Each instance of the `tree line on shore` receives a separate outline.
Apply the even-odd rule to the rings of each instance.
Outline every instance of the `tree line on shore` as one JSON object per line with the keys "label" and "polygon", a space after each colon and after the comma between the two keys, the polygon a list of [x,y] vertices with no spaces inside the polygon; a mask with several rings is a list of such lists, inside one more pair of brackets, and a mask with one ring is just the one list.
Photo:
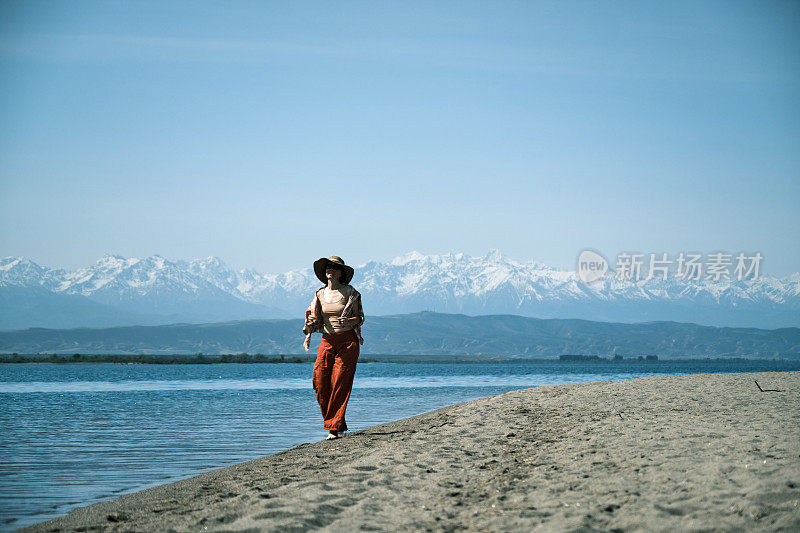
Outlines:
{"label": "tree line on shore", "polygon": [[[256,363],[314,363],[315,355],[280,354],[274,355],[240,353],[236,354],[108,354],[23,354],[0,354],[0,363],[108,363],[131,364],[183,364]],[[466,358],[433,356],[427,361],[423,357],[417,356],[407,359],[403,356],[370,354],[371,357],[360,357],[359,362],[365,363],[416,362],[431,362],[435,363],[452,362],[465,362],[500,363],[504,362],[525,363],[624,363],[659,362],[658,355],[644,355],[625,357],[621,355],[606,357],[595,355],[567,354],[547,359],[515,358],[496,356],[473,357]],[[749,359],[743,358],[710,358],[698,359],[673,359],[672,362],[709,361],[744,361]]]}
{"label": "tree line on shore", "polygon": [[83,354],[77,353],[69,355],[59,354],[12,354],[0,355],[0,363],[134,363],[157,364],[200,364],[223,363],[304,363],[313,362],[315,358],[310,356],[280,355],[249,354],[245,353],[231,354],[205,355],[201,353],[190,355],[175,354],[171,355],[151,354]]}
{"label": "tree line on shore", "polygon": [[559,356],[559,361],[582,362],[590,362],[595,361],[599,362],[608,361],[614,362],[629,361],[658,361],[658,355],[647,355],[645,356],[641,355],[628,358],[624,357],[621,355],[614,355],[613,358],[607,358],[595,355],[582,355],[567,354]]}

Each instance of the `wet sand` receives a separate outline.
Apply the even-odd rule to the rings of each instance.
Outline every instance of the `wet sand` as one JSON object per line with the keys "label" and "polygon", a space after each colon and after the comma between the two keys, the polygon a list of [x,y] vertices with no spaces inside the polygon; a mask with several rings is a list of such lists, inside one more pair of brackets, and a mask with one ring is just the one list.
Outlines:
{"label": "wet sand", "polygon": [[[302,531],[320,528],[331,531],[424,530],[443,531],[676,531],[800,531],[800,372],[779,373],[699,374],[532,388],[481,399],[349,434],[343,439],[301,445],[291,450],[75,510],[68,515],[20,531]],[[779,389],[783,392],[759,392],[754,379],[765,389]]]}

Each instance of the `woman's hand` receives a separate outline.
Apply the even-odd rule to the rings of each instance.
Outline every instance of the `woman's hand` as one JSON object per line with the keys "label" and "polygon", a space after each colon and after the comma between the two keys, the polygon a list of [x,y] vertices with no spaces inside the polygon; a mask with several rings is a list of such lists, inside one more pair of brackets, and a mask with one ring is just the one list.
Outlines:
{"label": "woman's hand", "polygon": [[358,317],[343,317],[339,318],[339,323],[340,327],[353,326],[357,325],[360,320]]}
{"label": "woman's hand", "polygon": [[316,316],[312,314],[308,314],[306,317],[306,325],[309,326],[314,324],[317,320]]}

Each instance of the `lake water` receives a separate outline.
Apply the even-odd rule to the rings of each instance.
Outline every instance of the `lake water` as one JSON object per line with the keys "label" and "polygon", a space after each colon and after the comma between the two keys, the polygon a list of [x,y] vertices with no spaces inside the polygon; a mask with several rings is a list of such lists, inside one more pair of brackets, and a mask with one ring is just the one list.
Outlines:
{"label": "lake water", "polygon": [[[64,514],[77,507],[281,451],[301,443],[321,440],[326,435],[310,382],[311,364],[142,365],[132,364],[8,365],[0,367],[0,531],[8,531]],[[522,388],[557,384],[624,379],[661,374],[800,370],[800,362],[734,361],[729,362],[521,363],[466,364],[359,364],[346,418],[351,431],[415,415],[449,405]]]}

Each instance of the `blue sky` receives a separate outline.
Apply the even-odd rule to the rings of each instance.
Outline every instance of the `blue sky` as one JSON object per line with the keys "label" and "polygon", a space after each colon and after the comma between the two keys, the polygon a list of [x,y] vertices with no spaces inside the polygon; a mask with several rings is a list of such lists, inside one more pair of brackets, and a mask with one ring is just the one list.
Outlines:
{"label": "blue sky", "polygon": [[233,266],[275,273],[307,265],[322,255],[338,254],[352,264],[389,259],[407,251],[482,255],[494,247],[511,257],[572,269],[579,250],[593,247],[611,260],[620,252],[762,252],[764,272],[782,276],[800,270],[800,3],[794,2],[279,2],[63,2],[3,1],[0,14],[0,255],[25,255],[45,265],[74,268],[91,263],[104,253],[186,259],[217,254]]}

